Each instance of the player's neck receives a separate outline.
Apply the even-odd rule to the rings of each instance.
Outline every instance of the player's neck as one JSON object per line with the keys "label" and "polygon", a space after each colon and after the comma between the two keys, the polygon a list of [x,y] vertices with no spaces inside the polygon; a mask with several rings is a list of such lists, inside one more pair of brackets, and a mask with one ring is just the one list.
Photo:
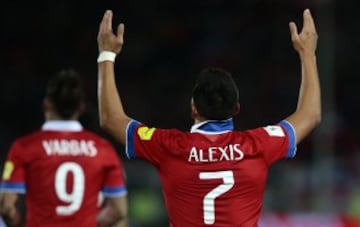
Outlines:
{"label": "player's neck", "polygon": [[196,124],[209,120],[201,117],[199,118],[195,118],[194,120],[194,124]]}
{"label": "player's neck", "polygon": [[50,111],[46,113],[45,114],[45,120],[48,121],[58,121],[73,120],[78,120],[77,116],[75,114],[73,117],[64,119],[64,118],[58,115],[58,114],[51,111]]}

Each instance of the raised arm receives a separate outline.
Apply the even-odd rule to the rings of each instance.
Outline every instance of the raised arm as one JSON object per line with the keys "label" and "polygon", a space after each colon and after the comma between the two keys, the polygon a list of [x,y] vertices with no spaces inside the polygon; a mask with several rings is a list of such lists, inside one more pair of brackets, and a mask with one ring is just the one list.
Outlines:
{"label": "raised arm", "polygon": [[99,50],[98,67],[98,101],[100,126],[110,133],[122,143],[124,144],[126,139],[126,129],[127,125],[131,119],[125,114],[115,82],[114,63],[116,55],[120,53],[123,45],[124,24],[119,24],[117,30],[117,34],[114,34],[112,28],[112,11],[107,10],[104,15],[100,25],[98,36],[98,46]]}
{"label": "raised arm", "polygon": [[310,12],[307,8],[303,14],[303,27],[301,33],[298,33],[296,25],[293,21],[289,24],[293,46],[298,53],[301,61],[302,78],[297,107],[296,111],[285,119],[293,125],[296,135],[298,143],[304,139],[321,121],[321,98],[320,89],[316,59],[316,50],[318,37],[313,19]]}

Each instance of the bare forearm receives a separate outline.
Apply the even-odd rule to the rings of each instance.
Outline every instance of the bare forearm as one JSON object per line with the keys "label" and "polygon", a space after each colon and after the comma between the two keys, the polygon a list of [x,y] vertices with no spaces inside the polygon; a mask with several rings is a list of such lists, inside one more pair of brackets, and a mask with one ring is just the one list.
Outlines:
{"label": "bare forearm", "polygon": [[22,221],[20,212],[15,208],[12,209],[2,215],[5,223],[8,227],[18,227],[22,226]]}
{"label": "bare forearm", "polygon": [[105,205],[101,210],[97,218],[98,225],[101,227],[105,227],[109,226],[114,227],[125,227],[128,225],[127,222],[127,198],[125,197],[118,197],[116,198],[112,198],[108,199],[105,201]]}
{"label": "bare forearm", "polygon": [[302,77],[300,89],[298,102],[296,112],[287,119],[296,125],[297,131],[297,139],[299,143],[306,135],[310,133],[321,120],[321,99],[319,79],[318,74],[315,54],[311,53],[305,53],[300,55],[301,62],[302,66]]}
{"label": "bare forearm", "polygon": [[104,61],[106,62],[99,63],[98,68],[99,66],[98,73],[99,85],[98,89],[99,93],[99,100],[100,120],[106,122],[107,119],[111,118],[112,115],[118,115],[121,117],[125,117],[125,115],[117,89],[116,85],[114,72],[113,68],[114,63],[109,61]]}
{"label": "bare forearm", "polygon": [[122,216],[117,213],[115,214],[113,213],[115,212],[109,209],[103,209],[98,216],[97,221],[99,227],[110,227],[108,226],[115,227],[126,227],[128,226],[128,222],[126,216]]}
{"label": "bare forearm", "polygon": [[21,226],[22,222],[21,214],[16,205],[19,197],[18,194],[5,192],[6,193],[0,193],[0,213],[3,218],[3,219],[7,226],[12,227],[16,227]]}
{"label": "bare forearm", "polygon": [[98,64],[98,93],[99,113],[100,123],[101,127],[107,130],[123,143],[125,143],[125,132],[127,124],[130,120],[124,111],[119,94],[116,87],[114,71],[114,62],[106,61]]}
{"label": "bare forearm", "polygon": [[128,227],[128,222],[127,218],[124,218],[118,221],[113,225],[111,226],[114,227]]}
{"label": "bare forearm", "polygon": [[301,84],[299,97],[297,109],[299,111],[303,111],[310,115],[314,115],[315,116],[320,117],[321,113],[320,88],[318,75],[316,62],[316,58],[314,54],[304,54],[300,56],[302,64],[302,80]]}

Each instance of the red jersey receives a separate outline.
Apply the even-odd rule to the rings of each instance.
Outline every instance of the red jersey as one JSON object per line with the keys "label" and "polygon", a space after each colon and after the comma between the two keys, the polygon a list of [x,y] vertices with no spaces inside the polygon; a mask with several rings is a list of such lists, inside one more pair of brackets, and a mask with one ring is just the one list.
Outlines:
{"label": "red jersey", "polygon": [[131,121],[127,128],[127,139],[126,150],[129,158],[138,158],[147,160],[157,168],[161,182],[171,227],[196,227],[205,226],[228,227],[253,227],[257,225],[263,202],[263,197],[269,168],[276,160],[287,157],[294,157],[296,150],[296,141],[294,129],[289,122],[283,121],[276,125],[258,128],[242,132],[233,131],[232,119],[222,121],[208,121],[197,124],[192,127],[191,132],[183,132],[174,129],[170,130],[150,128],[136,121]]}
{"label": "red jersey", "polygon": [[5,192],[26,193],[26,227],[62,227],[97,226],[96,219],[99,212],[98,200],[101,194],[106,197],[126,196],[125,182],[121,164],[111,144],[93,133],[83,130],[81,124],[76,121],[48,121],[43,126],[42,130],[19,139],[14,142],[8,155],[3,174],[3,180],[1,190]]}

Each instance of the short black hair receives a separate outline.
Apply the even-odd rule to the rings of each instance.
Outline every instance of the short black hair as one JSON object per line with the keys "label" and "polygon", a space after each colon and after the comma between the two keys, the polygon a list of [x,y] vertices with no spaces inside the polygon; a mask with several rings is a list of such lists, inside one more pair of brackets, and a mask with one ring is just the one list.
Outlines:
{"label": "short black hair", "polygon": [[236,113],[237,107],[239,100],[239,92],[237,87],[233,79],[231,74],[227,71],[223,69],[219,68],[206,68],[200,72],[200,73],[192,93],[192,97],[195,105],[199,114],[203,117],[209,120],[225,120],[232,117]]}
{"label": "short black hair", "polygon": [[61,117],[65,119],[69,119],[79,110],[81,105],[84,101],[84,91],[82,81],[80,76],[75,70],[71,69],[65,69],[67,70],[62,70],[57,73],[48,81],[47,86],[46,93],[46,97],[49,98],[53,106],[54,110]]}

